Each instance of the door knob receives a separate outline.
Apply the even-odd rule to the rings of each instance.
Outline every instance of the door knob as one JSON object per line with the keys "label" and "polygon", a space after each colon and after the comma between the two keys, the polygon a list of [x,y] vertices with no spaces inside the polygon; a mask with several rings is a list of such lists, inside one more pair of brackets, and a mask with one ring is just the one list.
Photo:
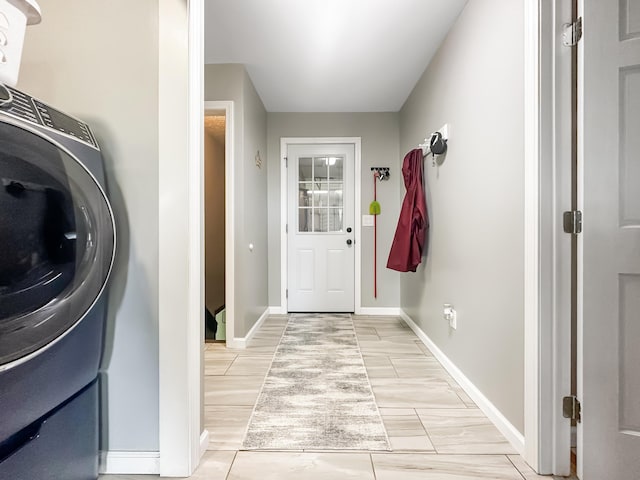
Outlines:
{"label": "door knob", "polygon": [[351,239],[347,239],[346,241],[347,245],[351,245],[352,244],[352,240]]}

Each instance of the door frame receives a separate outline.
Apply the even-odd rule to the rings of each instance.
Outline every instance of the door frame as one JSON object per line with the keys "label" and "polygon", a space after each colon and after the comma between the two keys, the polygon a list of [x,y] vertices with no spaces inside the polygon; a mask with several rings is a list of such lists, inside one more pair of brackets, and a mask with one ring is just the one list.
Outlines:
{"label": "door frame", "polygon": [[[555,243],[541,237],[542,230],[553,229],[556,219],[545,204],[542,186],[553,185],[553,172],[539,170],[547,158],[542,139],[555,138],[552,125],[541,124],[541,114],[554,109],[553,73],[540,67],[554,59],[555,50],[542,33],[554,27],[545,22],[554,17],[555,6],[543,0],[525,0],[524,34],[525,38],[524,64],[525,142],[525,266],[525,367],[524,371],[525,395],[524,415],[525,459],[536,471],[545,473],[562,454],[561,444],[554,440],[558,427],[554,421],[555,399],[553,392],[560,384],[555,368],[564,361],[560,343],[553,340],[554,320],[541,307],[555,301],[555,287],[545,279],[557,278],[559,257],[554,255]],[[164,161],[173,178],[160,177],[159,225],[161,234],[167,232],[185,245],[191,230],[177,228],[187,217],[195,231],[203,210],[201,202],[188,200],[198,194],[177,181],[192,171],[194,181],[198,180],[198,169],[201,164],[199,134],[202,129],[203,79],[204,0],[188,0],[182,8],[189,12],[183,26],[190,41],[185,49],[181,35],[174,36],[175,23],[183,21],[177,6],[184,0],[160,0],[160,88],[164,83],[177,83],[179,88],[166,87],[167,94],[159,96],[161,170]],[[200,249],[186,249],[185,258],[175,260],[175,249],[165,248],[161,243],[159,254],[159,332],[160,365],[159,394],[160,411],[159,426],[160,474],[186,477],[196,468],[201,451],[198,437],[200,430],[200,391],[203,382],[199,367],[200,361],[201,301],[195,302],[201,287],[196,279],[167,296],[162,295],[164,283],[175,285],[176,262],[184,263],[182,270],[195,265],[202,260]],[[282,285],[286,285],[286,249],[285,222],[281,222],[281,276]],[[356,314],[360,308],[360,242],[356,241]],[[188,86],[175,77],[183,70],[175,68],[176,62],[188,63]],[[360,139],[356,139],[356,171],[360,170]],[[285,287],[281,287],[282,314],[286,311]],[[178,168],[175,158],[188,158],[182,169]],[[361,198],[356,194],[356,214],[360,216]],[[356,221],[357,240],[360,240],[360,221]],[[556,258],[556,263],[541,262],[545,258]],[[162,137],[162,128],[172,135]],[[183,137],[188,136],[188,146],[183,144]],[[356,175],[356,183],[361,183],[360,175]],[[185,318],[185,322],[177,322],[175,318]]]}
{"label": "door frame", "polygon": [[361,137],[282,137],[280,144],[281,173],[280,180],[280,201],[281,205],[280,222],[281,263],[280,267],[281,273],[281,310],[276,313],[288,314],[287,284],[288,280],[287,269],[288,263],[288,236],[287,232],[288,210],[288,182],[287,153],[289,145],[310,144],[348,144],[354,146],[354,221],[355,239],[354,244],[355,248],[354,255],[354,313],[359,314],[361,310],[361,184],[362,180],[361,163]]}
{"label": "door frame", "polygon": [[[204,116],[224,113],[226,118],[225,125],[225,297],[226,333],[226,344],[231,347],[235,345],[235,265],[235,193],[234,150],[235,133],[234,128],[234,101],[204,101]],[[204,214],[204,205],[201,213]],[[204,269],[203,271],[203,283],[204,281]]]}
{"label": "door frame", "polygon": [[204,314],[203,310],[204,298],[203,278],[204,262],[203,226],[204,220],[203,196],[204,176],[203,150],[204,80],[204,0],[160,0],[158,4],[158,164],[159,207],[158,218],[158,355],[159,371],[158,386],[159,408],[158,431],[158,461],[138,473],[156,473],[170,477],[188,477],[196,469],[208,443],[208,436],[201,426],[202,408]]}
{"label": "door frame", "polygon": [[570,471],[570,422],[562,417],[561,401],[563,396],[570,395],[571,353],[571,236],[562,231],[562,211],[571,209],[571,118],[570,49],[562,46],[560,25],[572,20],[570,3],[559,0],[525,0],[525,70],[524,83],[525,121],[524,218],[525,222],[524,309],[525,342],[524,401],[524,458],[535,471],[542,474],[568,475]]}

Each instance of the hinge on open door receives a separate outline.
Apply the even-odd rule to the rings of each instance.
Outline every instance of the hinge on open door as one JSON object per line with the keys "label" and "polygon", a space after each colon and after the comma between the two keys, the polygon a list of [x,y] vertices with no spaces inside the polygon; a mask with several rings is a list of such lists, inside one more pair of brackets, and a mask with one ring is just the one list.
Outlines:
{"label": "hinge on open door", "polygon": [[562,42],[564,46],[568,47],[572,47],[576,46],[582,37],[582,18],[580,17],[572,22],[563,25]]}
{"label": "hinge on open door", "polygon": [[567,396],[563,398],[563,417],[573,420],[577,422],[581,422],[581,405],[576,396]]}
{"label": "hinge on open door", "polygon": [[578,234],[582,232],[582,212],[578,210],[571,211],[567,211],[563,213],[563,224],[564,232],[572,234]]}
{"label": "hinge on open door", "polygon": [[285,168],[288,168],[288,157],[284,157],[285,164]]}
{"label": "hinge on open door", "polygon": [[288,289],[286,289],[285,295],[288,300]]}

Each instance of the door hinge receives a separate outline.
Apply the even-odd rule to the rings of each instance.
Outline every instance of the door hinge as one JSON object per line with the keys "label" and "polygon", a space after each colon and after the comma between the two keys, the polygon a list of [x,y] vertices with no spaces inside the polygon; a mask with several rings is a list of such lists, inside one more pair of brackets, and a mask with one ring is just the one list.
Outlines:
{"label": "door hinge", "polygon": [[285,164],[285,168],[288,168],[288,157],[284,157]]}
{"label": "door hinge", "polygon": [[582,37],[582,17],[577,18],[574,22],[563,24],[562,42],[564,46],[568,47],[572,47],[576,46]]}
{"label": "door hinge", "polygon": [[288,300],[288,289],[286,289],[285,296]]}
{"label": "door hinge", "polygon": [[572,234],[578,234],[582,232],[582,212],[578,210],[571,211],[567,211],[563,213],[563,222],[564,232]]}
{"label": "door hinge", "polygon": [[573,420],[577,422],[581,422],[581,405],[576,396],[567,396],[563,398],[563,417]]}
{"label": "door hinge", "polygon": [[288,233],[288,224],[285,224],[285,233]]}

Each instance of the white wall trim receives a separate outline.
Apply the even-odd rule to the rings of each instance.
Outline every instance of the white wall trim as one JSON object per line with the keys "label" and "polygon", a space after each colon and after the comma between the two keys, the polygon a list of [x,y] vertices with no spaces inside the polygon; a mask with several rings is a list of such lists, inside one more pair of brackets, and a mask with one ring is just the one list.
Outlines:
{"label": "white wall trim", "polygon": [[204,115],[224,113],[226,118],[225,141],[225,305],[227,345],[231,346],[234,342],[235,322],[235,199],[234,144],[235,140],[234,101],[204,101]]}
{"label": "white wall trim", "polygon": [[245,337],[238,337],[234,338],[231,342],[227,340],[227,346],[230,348],[236,348],[243,349],[247,347],[251,340],[271,313],[271,307],[267,307],[246,335]]}
{"label": "white wall trim", "polygon": [[362,271],[362,232],[361,221],[362,209],[361,205],[362,199],[362,187],[361,148],[361,137],[349,138],[349,142],[355,144],[355,202],[354,223],[355,243],[355,296],[354,313],[360,313],[362,304],[362,287],[361,283]]}
{"label": "white wall trim", "polygon": [[281,306],[270,306],[269,309],[269,313],[272,315],[286,315],[287,313],[286,308]]}
{"label": "white wall trim", "polygon": [[[200,458],[200,425],[203,305],[203,199],[202,170],[204,35],[204,0],[160,0],[159,5],[159,47],[158,94],[159,116],[159,262],[158,269],[159,291],[158,313],[159,321],[159,473],[164,476],[190,476],[197,466]],[[183,159],[183,163],[176,163],[176,159]]]}
{"label": "white wall trim", "polygon": [[361,222],[359,221],[361,209],[361,137],[281,137],[280,147],[281,173],[280,179],[281,185],[280,199],[281,205],[281,233],[280,237],[281,245],[281,304],[283,313],[288,313],[288,304],[286,295],[287,283],[287,270],[288,242],[286,228],[288,212],[288,203],[287,193],[288,187],[287,170],[285,160],[287,155],[288,145],[303,144],[354,144],[354,193],[355,197],[354,208],[355,257],[354,300],[354,310],[356,314],[360,314],[361,304]]}
{"label": "white wall trim", "polygon": [[288,150],[287,145],[290,138],[281,138],[280,147],[280,213],[281,225],[280,242],[281,250],[280,254],[281,258],[280,274],[281,280],[281,308],[284,313],[288,313],[288,302],[286,293],[288,282],[288,247],[286,226],[288,219],[288,197],[287,193],[288,187],[287,166],[286,159]]}
{"label": "white wall trim", "polygon": [[204,429],[200,437],[200,458],[202,458],[206,452],[208,448],[209,445],[210,433],[207,429]]}
{"label": "white wall trim", "polygon": [[190,474],[198,467],[201,457],[200,450],[201,424],[201,405],[204,400],[202,390],[204,327],[204,209],[204,111],[203,107],[204,93],[204,50],[204,0],[189,0],[187,4],[188,62],[188,116],[189,212],[189,288],[186,348],[187,362],[187,385],[189,389],[187,409],[188,433],[187,458],[184,464]]}
{"label": "white wall trim", "polygon": [[156,451],[145,452],[143,451],[101,451],[99,458],[99,474],[110,474],[114,475],[121,474],[152,475],[156,475],[160,473],[160,453]]}
{"label": "white wall trim", "polygon": [[405,312],[401,310],[400,316],[414,332],[435,357],[478,406],[483,412],[494,424],[515,449],[521,454],[524,452],[525,446],[524,436],[511,424],[497,408],[462,372],[436,345]]}
{"label": "white wall trim", "polygon": [[540,427],[539,413],[540,409],[539,378],[540,350],[539,325],[540,321],[539,236],[539,202],[539,163],[540,159],[539,142],[539,108],[540,94],[539,63],[540,25],[539,0],[526,0],[525,7],[524,98],[525,102],[524,163],[524,320],[525,339],[524,352],[525,357],[524,386],[524,428],[526,441],[523,455],[525,459],[535,471],[539,471]]}
{"label": "white wall trim", "polygon": [[570,49],[562,47],[559,39],[560,25],[571,20],[571,2],[534,0],[526,0],[525,5],[524,107],[525,115],[524,181],[525,219],[524,246],[525,389],[524,404],[525,459],[533,469],[542,474],[569,475],[570,428],[567,420],[562,418],[560,407],[561,398],[570,392],[570,327],[571,303],[570,236],[563,233],[561,225],[562,211],[570,209],[571,116]]}
{"label": "white wall trim", "polygon": [[360,308],[357,314],[360,315],[383,316],[401,316],[401,309],[398,307],[360,307]]}

